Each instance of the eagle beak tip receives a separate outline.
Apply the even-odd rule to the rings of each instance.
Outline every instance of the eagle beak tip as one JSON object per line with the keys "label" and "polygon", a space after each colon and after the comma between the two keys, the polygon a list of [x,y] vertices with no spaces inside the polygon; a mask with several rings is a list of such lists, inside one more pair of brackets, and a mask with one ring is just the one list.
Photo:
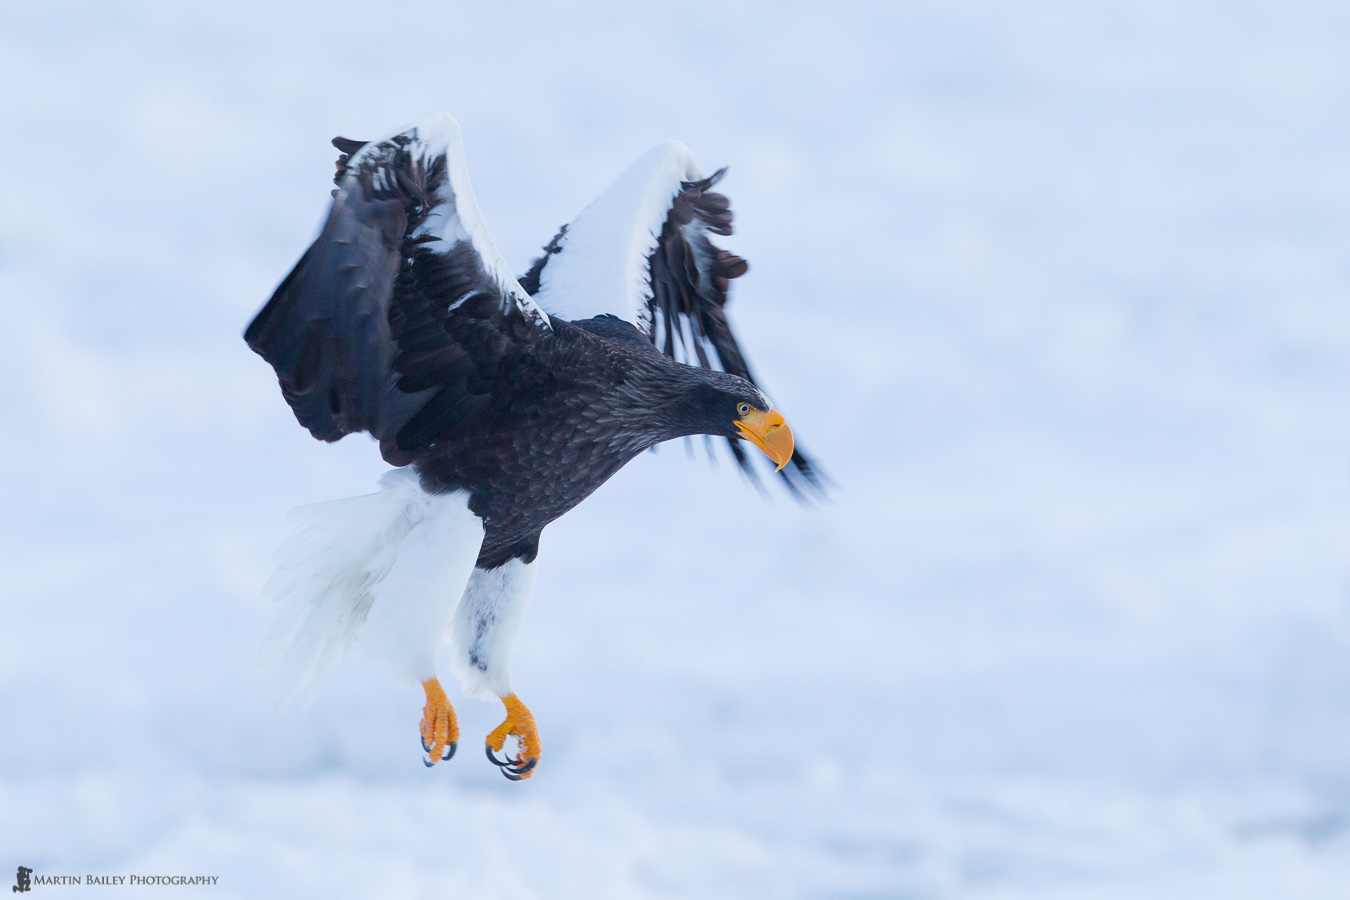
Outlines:
{"label": "eagle beak tip", "polygon": [[752,414],[744,420],[739,420],[735,423],[743,436],[758,447],[776,466],[775,472],[781,471],[791,461],[794,450],[794,441],[791,429],[782,414],[773,409],[766,413]]}

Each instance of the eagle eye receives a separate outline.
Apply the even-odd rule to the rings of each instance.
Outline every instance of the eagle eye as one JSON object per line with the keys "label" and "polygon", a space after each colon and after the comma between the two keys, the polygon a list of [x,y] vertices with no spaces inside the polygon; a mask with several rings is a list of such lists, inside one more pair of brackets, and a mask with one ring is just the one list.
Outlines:
{"label": "eagle eye", "polygon": [[750,412],[751,408],[750,404],[744,402],[738,403],[737,410],[739,415],[744,416]]}

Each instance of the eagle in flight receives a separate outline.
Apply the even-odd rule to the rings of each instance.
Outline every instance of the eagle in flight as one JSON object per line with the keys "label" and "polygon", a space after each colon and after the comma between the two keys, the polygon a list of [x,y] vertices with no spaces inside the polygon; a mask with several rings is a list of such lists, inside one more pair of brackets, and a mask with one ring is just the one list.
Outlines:
{"label": "eagle in flight", "polygon": [[486,737],[487,756],[513,781],[532,776],[542,748],[534,717],[512,689],[509,658],[535,582],[539,534],[641,452],[669,439],[702,434],[725,437],[738,464],[754,477],[742,440],[764,452],[796,495],[821,489],[822,476],[795,445],[788,423],[757,386],[724,314],[729,281],[747,272],[746,261],[714,245],[709,236],[731,234],[729,201],[711,190],[725,170],[704,178],[686,146],[672,141],[648,151],[552,240],[523,277],[515,278],[488,233],[470,186],[458,123],[441,113],[380,141],[339,139],[334,198],[322,231],[245,331],[245,342],[275,368],[283,396],[302,425],[324,442],[368,431],[392,469],[375,494],[301,507],[292,513],[293,536],[278,550],[265,592],[271,601],[264,632],[264,661],[277,667],[282,699],[312,685],[356,644],[388,663],[401,680],[421,682],[426,698],[420,730],[427,766],[452,757],[460,737],[455,713],[437,677],[437,647],[448,638],[452,666],[468,696],[501,699],[506,719]]}

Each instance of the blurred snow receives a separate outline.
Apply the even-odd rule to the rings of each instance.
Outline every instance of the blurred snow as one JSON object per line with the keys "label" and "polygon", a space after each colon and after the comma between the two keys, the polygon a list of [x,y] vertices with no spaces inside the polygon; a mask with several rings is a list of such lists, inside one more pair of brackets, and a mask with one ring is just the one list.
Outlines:
{"label": "blurred snow", "polygon": [[[0,38],[0,125],[9,171],[0,208],[1,430],[0,874],[219,874],[212,897],[754,898],[1320,898],[1350,893],[1350,8],[1312,3],[428,4],[239,3],[5,3]],[[293,505],[368,492],[384,467],[366,439],[322,446],[299,429],[240,331],[315,233],[327,201],[335,135],[366,138],[443,108],[461,121],[476,193],[497,244],[517,270],[628,163],[662,139],[684,140],[707,171],[725,163],[739,228],[730,245],[753,264],[732,300],[736,323],[773,397],[840,485],[833,505],[806,511],[675,445],[642,457],[545,535],[537,594],[516,652],[515,685],[539,718],[547,756],[532,782],[510,785],[474,749],[501,709],[463,700],[463,758],[426,771],[414,733],[422,698],[353,663],[305,710],[271,711],[257,657],[261,586]]]}

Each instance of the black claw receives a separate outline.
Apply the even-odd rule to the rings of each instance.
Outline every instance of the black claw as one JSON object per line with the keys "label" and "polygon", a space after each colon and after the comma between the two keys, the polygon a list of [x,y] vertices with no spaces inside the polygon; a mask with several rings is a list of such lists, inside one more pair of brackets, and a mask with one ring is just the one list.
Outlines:
{"label": "black claw", "polygon": [[[442,755],[439,761],[446,761],[452,758],[456,751],[457,747],[457,741],[449,741],[446,745]],[[421,738],[421,743],[423,748],[428,754],[431,752],[432,746],[427,742],[425,738]],[[426,764],[431,765],[431,763]]]}
{"label": "black claw", "polygon": [[521,781],[532,771],[537,764],[539,758],[532,758],[523,765],[503,767],[502,773],[508,780],[515,781]]}
{"label": "black claw", "polygon": [[494,751],[490,745],[485,745],[487,758],[495,765],[502,768],[511,768],[519,764],[520,760],[504,755],[504,759],[500,760],[494,755]]}
{"label": "black claw", "polygon": [[434,766],[435,763],[428,757],[424,757],[422,761],[423,761],[424,765],[429,768]]}
{"label": "black claw", "polygon": [[537,766],[538,758],[534,757],[527,760],[505,756],[504,760],[496,757],[490,745],[485,747],[488,760],[500,768],[504,776],[513,781],[520,781]]}

